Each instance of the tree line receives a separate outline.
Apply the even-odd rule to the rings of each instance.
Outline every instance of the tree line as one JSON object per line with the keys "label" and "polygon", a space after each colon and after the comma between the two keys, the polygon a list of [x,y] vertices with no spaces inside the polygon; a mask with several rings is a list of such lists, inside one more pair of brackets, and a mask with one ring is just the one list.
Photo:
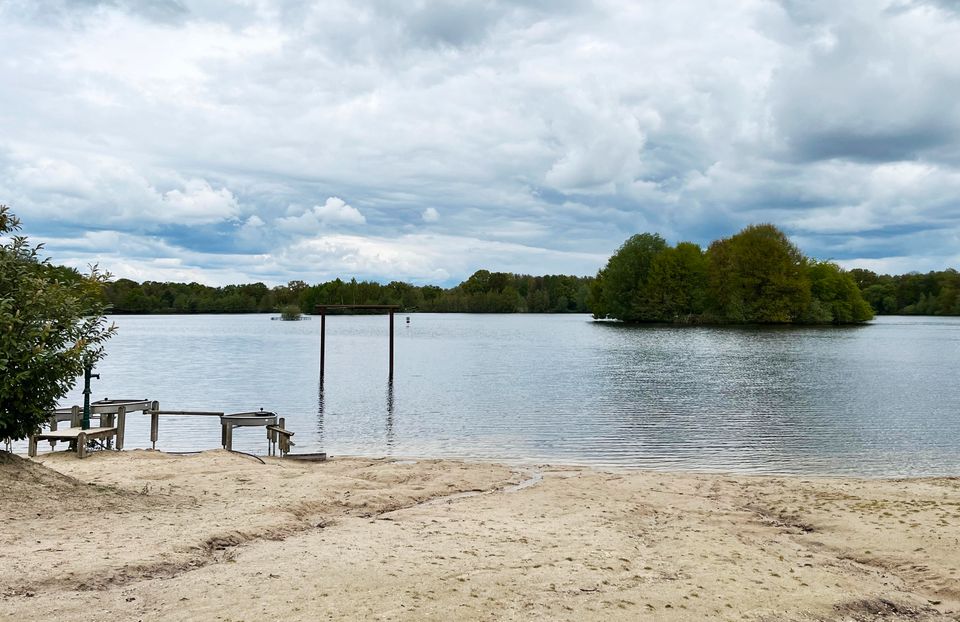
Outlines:
{"label": "tree line", "polygon": [[592,283],[588,303],[595,317],[635,322],[770,324],[843,324],[863,322],[873,318],[873,311],[863,297],[852,275],[833,263],[813,260],[804,256],[782,231],[770,224],[750,225],[733,236],[715,241],[705,250],[696,244],[684,241],[672,247],[658,234],[644,233],[629,238],[611,258]]}
{"label": "tree line", "polygon": [[955,269],[898,275],[879,275],[869,270],[853,268],[850,272],[865,297],[877,314],[960,316],[960,274]]}
{"label": "tree line", "polygon": [[[705,249],[689,241],[670,246],[659,234],[643,233],[630,237],[613,255],[595,277],[560,275],[535,276],[479,270],[456,286],[448,288],[395,281],[388,283],[336,279],[312,286],[298,279],[272,288],[260,282],[216,287],[195,283],[118,280],[102,283],[99,296],[112,314],[272,313],[292,305],[309,314],[317,304],[398,305],[402,311],[488,313],[592,313],[595,317],[634,322],[699,323],[762,323],[841,324],[868,321],[873,314],[960,315],[960,273],[953,269],[922,274],[882,275],[863,269],[843,270],[834,263],[807,258],[773,225],[751,225],[732,237],[716,240]],[[44,268],[63,283],[75,283],[85,278],[76,270],[47,263]]]}
{"label": "tree line", "polygon": [[276,312],[285,307],[296,306],[309,313],[319,304],[398,305],[403,311],[491,313],[588,313],[587,299],[591,278],[565,275],[534,276],[479,270],[458,285],[447,289],[432,285],[419,286],[399,281],[383,284],[371,281],[344,280],[338,279],[314,285],[298,280],[274,287],[259,283],[213,287],[197,283],[147,282],[140,283],[127,279],[118,279],[106,285],[103,294],[113,313],[127,314],[170,313],[249,313]]}

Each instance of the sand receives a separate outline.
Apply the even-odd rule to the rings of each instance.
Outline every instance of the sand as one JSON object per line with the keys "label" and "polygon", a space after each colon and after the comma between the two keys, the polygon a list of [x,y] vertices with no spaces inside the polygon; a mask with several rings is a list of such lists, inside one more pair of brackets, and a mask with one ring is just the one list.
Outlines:
{"label": "sand", "polygon": [[66,453],[47,454],[32,462],[0,453],[0,620],[249,620],[960,620],[960,478],[880,480],[615,472],[565,467],[520,467],[451,461],[340,459],[312,464],[250,457],[218,451],[183,457],[148,451],[99,452],[82,461]]}

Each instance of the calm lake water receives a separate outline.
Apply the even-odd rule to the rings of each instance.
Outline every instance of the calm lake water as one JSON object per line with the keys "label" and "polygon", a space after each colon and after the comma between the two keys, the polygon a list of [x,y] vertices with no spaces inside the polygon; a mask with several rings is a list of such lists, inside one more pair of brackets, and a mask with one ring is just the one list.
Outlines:
{"label": "calm lake water", "polygon": [[[327,318],[327,374],[321,391],[318,380],[320,321],[280,322],[263,315],[114,317],[119,329],[98,369],[103,379],[94,381],[93,397],[158,399],[163,408],[235,411],[263,409],[279,412],[295,432],[296,452],[325,451],[333,455],[461,457],[524,462],[556,462],[642,468],[824,474],[897,475],[960,474],[960,318],[883,317],[862,328],[718,328],[630,327],[595,322],[583,315],[472,315],[434,314],[397,315],[396,372],[392,388],[387,380],[387,317],[379,316]],[[209,418],[163,417],[158,448],[182,452],[219,446],[219,426]],[[138,413],[128,416],[126,447],[149,447],[149,417]],[[262,428],[238,429],[234,445],[242,450],[266,453]],[[79,385],[64,404],[83,403]]]}

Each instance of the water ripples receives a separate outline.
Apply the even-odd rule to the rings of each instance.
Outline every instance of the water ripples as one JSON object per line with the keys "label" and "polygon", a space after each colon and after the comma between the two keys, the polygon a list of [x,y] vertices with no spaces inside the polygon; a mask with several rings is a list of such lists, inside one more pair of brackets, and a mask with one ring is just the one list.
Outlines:
{"label": "water ripples", "polygon": [[[397,324],[396,381],[387,383],[387,323],[383,317],[328,317],[327,368],[322,393],[318,384],[318,322],[271,322],[264,316],[159,316],[115,318],[120,329],[99,369],[103,379],[94,383],[94,398],[149,397],[170,408],[238,411],[262,408],[279,412],[295,432],[296,450],[338,454],[455,457],[524,463],[559,462],[612,467],[782,473],[881,475],[960,474],[960,319],[885,318],[861,328],[716,328],[632,327],[592,322],[585,316],[486,316],[423,314]],[[219,445],[219,429],[209,420],[163,418],[159,447],[170,450],[195,450]],[[148,447],[148,418],[136,413],[127,420],[127,447]],[[264,451],[261,430],[239,430],[234,443],[244,451]],[[66,402],[80,403],[79,386]]]}

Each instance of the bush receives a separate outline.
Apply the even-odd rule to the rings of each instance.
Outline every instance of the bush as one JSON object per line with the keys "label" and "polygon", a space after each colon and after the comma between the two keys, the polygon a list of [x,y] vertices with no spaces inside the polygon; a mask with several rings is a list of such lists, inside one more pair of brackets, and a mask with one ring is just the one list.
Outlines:
{"label": "bush", "polygon": [[86,365],[91,365],[104,356],[103,344],[116,330],[114,326],[107,326],[101,289],[108,276],[92,267],[89,275],[82,275],[73,269],[53,266],[39,255],[43,245],[31,246],[25,237],[16,234],[21,224],[6,206],[0,205],[0,438],[23,439],[38,429],[74,384]]}
{"label": "bush", "polygon": [[301,319],[301,309],[296,305],[287,305],[281,308],[281,320],[294,321]]}

